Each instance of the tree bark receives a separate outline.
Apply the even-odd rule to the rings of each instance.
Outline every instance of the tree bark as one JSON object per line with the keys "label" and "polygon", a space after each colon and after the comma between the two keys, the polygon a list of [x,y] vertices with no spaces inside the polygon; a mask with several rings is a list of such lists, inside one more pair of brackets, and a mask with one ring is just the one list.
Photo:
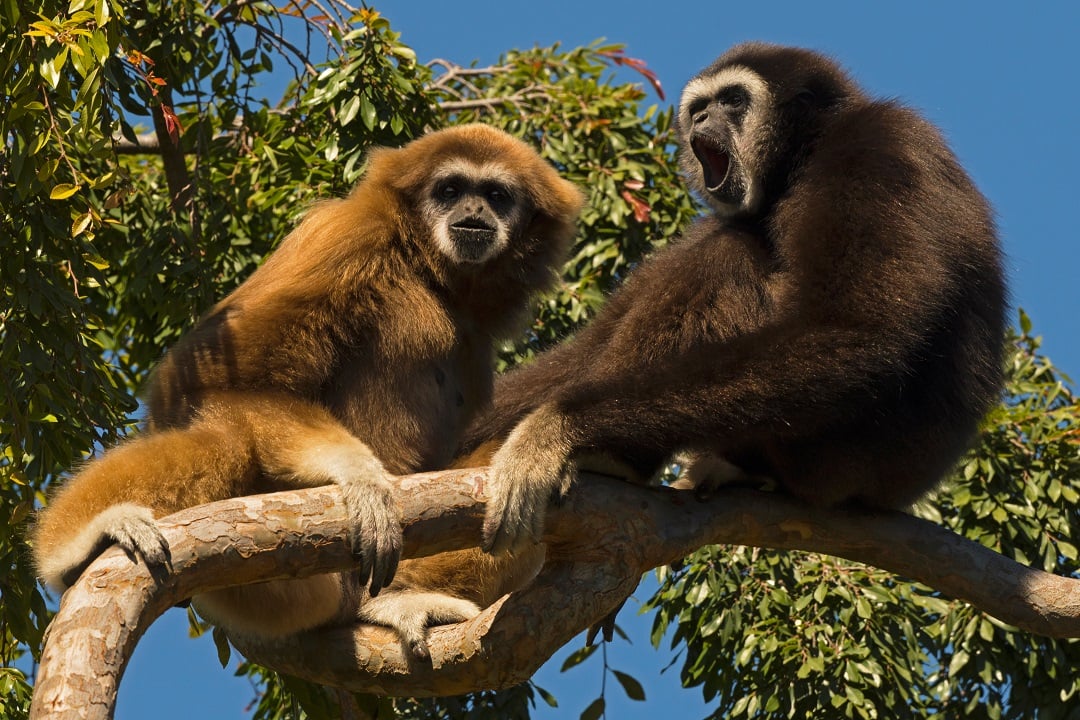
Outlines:
{"label": "tree bark", "polygon": [[[1080,582],[1030,569],[932,523],[897,512],[864,513],[810,508],[782,495],[739,489],[721,490],[709,502],[698,502],[689,491],[643,488],[608,478],[586,477],[563,506],[550,511],[545,536],[550,560],[531,586],[502,599],[469,622],[431,629],[431,662],[419,663],[406,656],[395,636],[385,628],[360,625],[308,633],[276,643],[239,645],[250,659],[303,678],[356,691],[395,695],[451,695],[479,689],[506,687],[525,680],[562,645],[618,607],[648,569],[678,560],[704,544],[724,543],[821,552],[870,564],[925,584],[1029,632],[1055,637],[1080,637]],[[103,553],[64,596],[41,658],[31,718],[111,718],[120,677],[136,643],[148,625],[169,607],[201,591],[262,580],[349,569],[353,563],[346,541],[346,517],[337,487],[328,487],[237,499],[191,508],[159,522],[171,548],[171,568],[153,572],[115,548]],[[475,546],[479,541],[487,476],[485,468],[400,477],[398,499],[405,530],[406,558]]]}
{"label": "tree bark", "polygon": [[178,141],[179,129],[170,130],[165,114],[165,109],[172,113],[172,94],[170,88],[166,86],[159,89],[159,103],[151,107],[151,113],[157,144],[157,150],[161,154],[169,193],[172,212],[178,221],[192,223],[193,183],[187,167],[184,153]]}

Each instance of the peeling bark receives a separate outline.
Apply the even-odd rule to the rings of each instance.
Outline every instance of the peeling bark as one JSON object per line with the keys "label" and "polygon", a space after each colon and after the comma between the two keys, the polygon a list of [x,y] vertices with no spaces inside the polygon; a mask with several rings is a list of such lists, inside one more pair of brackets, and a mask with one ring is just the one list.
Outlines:
{"label": "peeling bark", "polygon": [[[640,488],[617,480],[590,477],[578,485],[565,505],[550,512],[546,534],[549,562],[530,587],[502,599],[470,622],[431,629],[429,664],[409,659],[394,635],[385,628],[359,625],[307,633],[276,643],[239,645],[250,659],[302,678],[355,691],[394,695],[451,695],[479,689],[507,687],[524,680],[573,636],[604,618],[633,590],[644,571],[677,560],[704,544],[725,543],[821,552],[863,562],[921,582],[1029,632],[1054,637],[1080,637],[1080,582],[1030,569],[932,523],[897,512],[864,513],[808,508],[785,496],[740,489],[721,490],[708,503],[697,502],[690,491]],[[64,596],[42,656],[31,714],[32,718],[111,718],[119,679],[140,635],[164,610],[198,592],[235,584],[348,569],[353,563],[346,541],[346,517],[337,487],[329,487],[235,499],[189,509],[159,521],[171,549],[172,569],[152,572],[114,548],[101,555]],[[479,540],[487,475],[484,469],[422,474],[400,478],[398,499],[405,530],[406,558],[475,546]]]}

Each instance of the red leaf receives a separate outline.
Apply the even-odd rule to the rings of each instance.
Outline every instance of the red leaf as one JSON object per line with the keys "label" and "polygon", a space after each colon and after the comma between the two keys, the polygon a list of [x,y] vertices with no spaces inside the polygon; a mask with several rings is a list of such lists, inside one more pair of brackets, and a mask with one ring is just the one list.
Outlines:
{"label": "red leaf", "polygon": [[175,144],[179,144],[179,134],[182,130],[180,122],[170,106],[162,104],[160,107],[165,124],[171,140]]}
{"label": "red leaf", "polygon": [[601,51],[598,54],[609,59],[619,65],[628,67],[634,70],[640,74],[650,83],[661,100],[665,100],[665,94],[658,78],[654,72],[648,68],[646,64],[643,60],[626,56],[623,50],[619,49],[610,51]]}
{"label": "red leaf", "polygon": [[623,190],[620,194],[623,199],[632,207],[635,220],[642,224],[648,223],[650,218],[651,210],[650,206],[645,202],[639,198],[635,197],[629,190]]}
{"label": "red leaf", "polygon": [[154,64],[153,60],[139,51],[132,49],[127,54],[127,61],[133,65],[138,66],[145,63],[146,65],[153,66]]}

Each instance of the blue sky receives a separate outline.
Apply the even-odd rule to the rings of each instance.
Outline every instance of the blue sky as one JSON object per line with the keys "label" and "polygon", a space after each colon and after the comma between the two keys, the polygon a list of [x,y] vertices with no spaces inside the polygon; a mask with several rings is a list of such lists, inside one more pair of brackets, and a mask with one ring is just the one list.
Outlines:
{"label": "blue sky", "polygon": [[[1072,217],[1080,204],[1080,162],[1079,3],[927,2],[697,2],[618,0],[515,4],[505,1],[369,0],[394,26],[423,62],[438,57],[460,62],[492,63],[506,50],[554,43],[573,48],[600,38],[625,44],[629,55],[642,59],[658,74],[671,103],[687,80],[734,42],[753,39],[812,47],[834,55],[874,95],[903,98],[942,128],[963,163],[997,210],[1014,305],[1027,309],[1049,355],[1061,369],[1080,378],[1080,324],[1076,282],[1080,274],[1080,245]],[[121,685],[117,719],[246,718],[253,693],[249,683],[220,668],[210,639],[188,641],[184,612],[172,609],[140,643]],[[633,674],[646,685],[647,703],[627,701],[616,683],[607,683],[608,718],[701,717],[707,712],[698,690],[679,688],[677,667],[659,676],[672,657],[667,650],[653,651],[647,638],[651,619],[635,616],[636,602],[629,602],[619,620],[634,644],[617,640],[609,651],[610,666]],[[562,661],[580,642],[575,640],[541,670],[535,680],[558,697],[560,709],[535,711],[534,718],[576,718],[598,693],[602,678],[599,656],[561,676]],[[641,587],[637,597],[647,599],[649,589]]]}

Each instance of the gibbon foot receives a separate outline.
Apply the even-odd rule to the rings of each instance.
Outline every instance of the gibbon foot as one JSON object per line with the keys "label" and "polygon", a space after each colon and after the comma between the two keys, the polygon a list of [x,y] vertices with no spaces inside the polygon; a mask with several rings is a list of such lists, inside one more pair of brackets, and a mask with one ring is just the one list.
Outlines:
{"label": "gibbon foot", "polygon": [[411,657],[423,660],[430,660],[430,650],[426,641],[427,628],[431,626],[451,624],[470,620],[480,613],[480,608],[473,602],[436,592],[390,591],[376,598],[371,598],[362,604],[359,615],[360,620],[393,628],[400,636]]}
{"label": "gibbon foot", "polygon": [[708,500],[721,488],[728,485],[748,483],[750,478],[743,470],[720,456],[707,452],[684,452],[678,454],[675,459],[682,467],[679,479],[669,485],[677,489],[692,490],[697,499],[703,501]]}
{"label": "gibbon foot", "polygon": [[170,563],[168,544],[158,528],[151,509],[131,503],[122,503],[108,508],[97,515],[76,537],[65,550],[54,554],[41,570],[46,583],[55,588],[65,589],[75,583],[81,574],[93,560],[112,544],[119,545],[135,563],[140,557],[151,570],[168,567]]}

